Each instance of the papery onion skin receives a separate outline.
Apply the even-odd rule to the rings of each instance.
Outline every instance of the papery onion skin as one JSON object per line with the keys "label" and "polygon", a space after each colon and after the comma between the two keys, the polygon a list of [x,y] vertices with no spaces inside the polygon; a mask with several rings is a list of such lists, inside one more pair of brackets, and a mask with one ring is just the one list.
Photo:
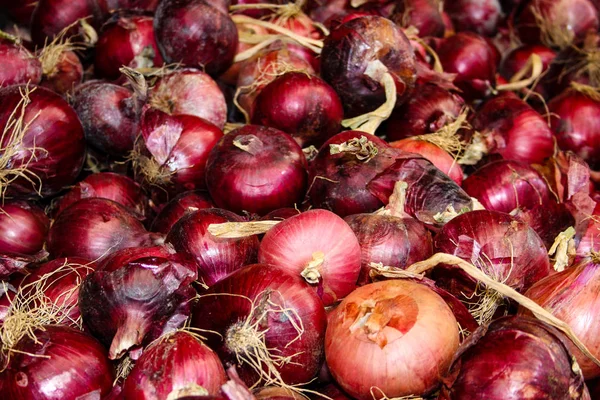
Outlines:
{"label": "papery onion skin", "polygon": [[448,13],[454,24],[460,31],[472,31],[481,35],[492,36],[496,33],[497,27],[503,16],[502,8],[499,0],[457,0],[444,4],[444,10]]}
{"label": "papery onion skin", "polygon": [[343,114],[342,103],[334,90],[320,78],[300,72],[290,72],[279,77],[264,87],[254,101],[252,119],[253,124],[266,126],[281,130],[291,135],[302,148],[311,145],[320,146],[332,136],[340,131]]}
{"label": "papery onion skin", "polygon": [[201,209],[209,208],[213,208],[214,204],[210,198],[206,193],[199,191],[188,191],[180,194],[164,206],[153,222],[150,230],[154,232],[158,232],[166,235],[170,231],[177,221],[188,214],[192,213]]}
{"label": "papery onion skin", "polygon": [[355,287],[360,272],[361,258],[361,249],[355,234],[345,221],[330,211],[317,209],[310,210],[282,221],[267,232],[261,242],[258,258],[260,263],[276,265],[290,273],[300,275],[313,259],[316,252],[321,252],[323,261],[321,265],[317,267],[319,275],[317,283],[310,284],[322,300],[326,307],[347,296]]}
{"label": "papery onion skin", "polygon": [[[30,123],[22,139],[16,147],[19,151],[12,156],[7,169],[26,167],[29,180],[21,177],[11,182],[6,189],[6,196],[34,197],[39,193],[44,197],[53,195],[74,182],[82,168],[85,154],[85,146],[82,126],[74,110],[60,96],[45,88],[20,85],[0,89],[0,126],[4,127],[9,121],[11,114],[18,108],[16,116],[11,118],[14,123],[22,108],[17,106],[23,98],[21,92],[29,92],[30,103],[24,108],[24,124]],[[1,144],[4,149],[14,138],[15,130],[9,130]]]}
{"label": "papery onion skin", "polygon": [[[224,136],[211,151],[206,166],[206,183],[211,197],[218,206],[239,213],[248,212],[262,215],[279,208],[292,206],[300,202],[304,195],[307,183],[307,162],[302,150],[292,137],[282,131],[256,125],[247,125],[230,132]],[[229,172],[235,170],[235,175]]]}
{"label": "papery onion skin", "polygon": [[552,134],[547,122],[543,117],[527,104],[515,96],[508,94],[498,96],[487,101],[476,114],[472,122],[473,128],[484,136],[489,154],[500,154],[503,158],[528,163],[540,163],[554,154],[554,142]]}
{"label": "papery onion skin", "polygon": [[[600,289],[600,266],[592,256],[592,260],[584,260],[579,264],[547,277],[535,283],[525,294],[529,298],[552,313],[556,317],[565,322],[570,326],[574,333],[586,346],[597,359],[600,355],[600,321],[597,317],[597,311],[598,293]],[[600,376],[600,367],[582,353],[569,341],[567,344],[572,354],[576,357],[585,379],[592,379]],[[526,310],[522,309],[518,312],[526,314]]]}
{"label": "papery onion skin", "polygon": [[559,147],[564,150],[570,150],[584,159],[594,171],[600,169],[600,99],[595,99],[574,89],[568,89],[560,95],[554,98],[547,104],[550,112],[552,129],[557,140]]}
{"label": "papery onion skin", "polygon": [[400,105],[408,99],[413,90],[416,79],[416,68],[414,52],[408,39],[401,29],[388,19],[376,16],[368,16],[353,19],[341,25],[332,31],[330,35],[325,38],[323,50],[321,56],[321,75],[336,91],[342,100],[346,118],[352,117],[374,110],[385,102],[385,94],[382,85],[372,78],[364,74],[371,62],[378,60],[385,65],[392,76],[396,85],[397,95],[396,105]]}
{"label": "papery onion skin", "polygon": [[43,399],[58,400],[70,398],[83,398],[87,395],[105,396],[111,391],[114,374],[113,368],[108,359],[104,348],[97,340],[80,330],[68,327],[55,325],[49,325],[34,331],[37,342],[26,336],[17,345],[15,349],[21,351],[13,353],[7,368],[0,377],[0,388],[6,400],[32,400]]}
{"label": "papery onion skin", "polygon": [[141,220],[146,219],[150,213],[149,206],[149,200],[137,183],[127,176],[110,172],[103,172],[90,175],[72,187],[70,191],[63,196],[57,203],[54,210],[54,215],[57,216],[66,208],[80,200],[86,198],[105,198],[117,202],[134,214]]}
{"label": "papery onion skin", "polygon": [[[371,399],[371,387],[377,387],[388,396],[397,397],[412,395],[421,396],[434,390],[439,384],[440,374],[447,369],[459,344],[458,325],[450,309],[438,294],[421,284],[403,280],[389,280],[375,283],[360,287],[342,301],[329,319],[325,343],[327,363],[337,383],[354,398],[361,400]],[[370,316],[361,321],[370,312]]]}
{"label": "papery onion skin", "polygon": [[211,396],[219,396],[221,385],[227,381],[225,371],[218,357],[211,349],[190,333],[183,331],[179,331],[161,337],[147,347],[141,357],[136,361],[133,369],[127,377],[123,386],[123,394],[125,399],[166,399],[178,394],[182,396],[199,391],[203,389]]}
{"label": "papery onion skin", "polygon": [[574,365],[567,346],[568,341],[559,331],[536,319],[521,317],[503,317],[480,329],[470,336],[457,353],[450,371],[444,379],[440,400],[454,400],[482,398],[493,400],[514,400],[573,399],[590,400],[579,368]]}
{"label": "papery onion skin", "polygon": [[214,208],[210,208],[191,213],[182,217],[172,228],[166,238],[166,242],[172,244],[176,251],[189,257],[194,260],[198,269],[199,280],[204,284],[210,287],[230,274],[246,265],[252,264],[257,261],[259,242],[255,235],[238,239],[218,238],[208,232],[208,227],[212,224],[231,222],[245,222],[243,218],[230,211]]}
{"label": "papery onion skin", "polygon": [[[236,364],[240,376],[247,385],[252,385],[257,379],[257,373],[246,363],[240,365],[234,351],[242,345],[228,334],[237,328],[242,321],[246,320],[251,312],[251,300],[260,305],[266,300],[270,300],[275,304],[290,310],[287,318],[283,318],[284,314],[269,312],[258,329],[264,331],[264,342],[274,355],[285,357],[292,356],[291,363],[286,363],[277,368],[284,382],[288,384],[305,383],[314,378],[318,372],[323,360],[323,342],[326,325],[326,317],[323,305],[318,297],[299,276],[293,276],[277,267],[263,264],[254,264],[237,271],[215,285],[198,300],[192,315],[192,327],[219,332],[224,337],[206,332],[207,343],[219,356],[224,364]],[[303,330],[299,340],[289,343],[299,334],[288,318],[301,319]],[[261,311],[254,311],[254,317],[249,320],[254,324]]]}
{"label": "papery onion skin", "polygon": [[577,246],[576,254],[578,259],[586,258],[590,256],[592,252],[600,252],[600,203],[597,202],[591,216],[590,216],[588,224]]}
{"label": "papery onion skin", "polygon": [[148,103],[155,108],[172,115],[189,114],[208,120],[222,130],[227,119],[227,106],[224,95],[218,85],[207,73],[191,68],[186,68],[174,71],[162,77],[151,90]]}
{"label": "papery onion skin", "polygon": [[2,60],[3,67],[0,71],[0,87],[26,83],[37,84],[41,81],[42,75],[42,67],[40,61],[35,57],[25,48],[6,39],[0,39],[0,60]]}
{"label": "papery onion skin", "polygon": [[189,303],[197,293],[190,285],[197,277],[195,269],[186,259],[176,254],[171,248],[150,248],[124,249],[111,255],[101,262],[97,270],[85,278],[79,290],[79,307],[85,325],[93,335],[109,348],[109,358],[113,360],[121,358],[126,351],[151,341],[164,334],[178,329],[188,317],[190,309]]}
{"label": "papery onion skin", "polygon": [[429,258],[433,253],[433,241],[430,233],[421,223],[414,219],[372,214],[355,214],[344,218],[356,235],[361,249],[361,271],[357,282],[359,286],[372,282],[369,274],[371,270],[370,263],[381,263],[385,266],[390,266],[403,269],[417,262]]}
{"label": "papery onion skin", "polygon": [[117,157],[125,157],[133,148],[134,140],[138,131],[138,122],[137,107],[133,92],[126,88],[118,85],[97,81],[91,81],[79,86],[74,93],[72,104],[82,123],[87,142],[96,149]]}
{"label": "papery onion skin", "polygon": [[436,132],[459,116],[464,106],[464,101],[460,96],[438,86],[433,84],[423,84],[417,86],[415,92],[407,101],[393,112],[387,122],[386,135],[389,141],[393,141],[409,137]]}
{"label": "papery onion skin", "polygon": [[[228,15],[210,3],[199,0],[167,0],[160,3],[156,11],[154,23],[154,29],[158,46],[164,60],[169,63],[176,63],[180,62],[189,67],[202,68],[210,74],[217,76],[229,68],[235,55],[238,43],[238,35],[236,26]],[[182,30],[182,26],[189,29]]]}
{"label": "papery onion skin", "polygon": [[152,16],[138,15],[121,15],[117,14],[104,25],[95,48],[95,57],[94,72],[98,76],[113,80],[118,79],[121,75],[119,68],[126,66],[134,68],[161,67],[163,62],[154,37]]}
{"label": "papery onion skin", "polygon": [[96,260],[118,250],[129,247],[137,247],[150,246],[157,241],[158,237],[146,231],[140,221],[123,206],[111,200],[100,198],[86,198],[78,201],[61,212],[51,226],[48,237],[47,248],[52,257],[68,257],[73,256]]}
{"label": "papery onion skin", "polygon": [[44,245],[50,224],[50,221],[42,209],[32,204],[16,201],[18,202],[7,202],[0,207],[0,253],[16,253],[33,255],[42,250]]}

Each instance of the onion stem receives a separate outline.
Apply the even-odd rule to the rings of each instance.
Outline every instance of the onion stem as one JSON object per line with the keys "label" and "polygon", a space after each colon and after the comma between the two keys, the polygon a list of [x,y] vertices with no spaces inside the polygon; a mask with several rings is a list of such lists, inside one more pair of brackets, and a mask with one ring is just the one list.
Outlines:
{"label": "onion stem", "polygon": [[[538,81],[543,71],[543,65],[541,57],[538,54],[532,53],[527,62],[511,79],[509,83],[497,86],[495,90],[502,91],[514,91],[526,88]],[[530,77],[523,79],[523,77],[531,70]]]}

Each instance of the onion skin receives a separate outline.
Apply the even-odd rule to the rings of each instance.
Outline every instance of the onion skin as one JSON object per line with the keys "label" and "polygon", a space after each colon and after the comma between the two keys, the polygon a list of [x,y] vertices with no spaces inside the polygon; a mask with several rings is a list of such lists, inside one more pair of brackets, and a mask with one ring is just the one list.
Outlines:
{"label": "onion skin", "polygon": [[26,202],[6,202],[0,209],[0,253],[15,253],[33,255],[42,250],[47,236],[50,225],[50,221],[42,209]]}
{"label": "onion skin", "polygon": [[[263,336],[268,349],[279,349],[276,354],[283,357],[295,355],[292,359],[295,363],[287,363],[277,368],[284,382],[294,384],[307,382],[316,376],[323,360],[323,342],[326,325],[326,314],[322,303],[318,297],[299,276],[294,276],[274,266],[259,264],[254,264],[237,271],[215,285],[203,296],[198,301],[192,314],[192,327],[205,329],[226,335],[251,313],[251,305],[248,299],[260,303],[268,297],[275,303],[295,311],[295,317],[302,321],[304,330],[300,338],[292,343],[289,342],[297,336],[297,332],[290,322],[288,318],[281,318],[281,314],[269,315],[260,326],[261,331],[266,330]],[[211,333],[207,333],[207,343],[219,356],[224,363],[238,365],[238,371],[243,381],[250,386],[257,380],[257,373],[247,364],[239,364],[232,346],[237,347],[240,343],[230,343],[222,337]],[[255,317],[251,322],[257,322]]]}
{"label": "onion skin", "polygon": [[176,251],[187,256],[195,261],[198,271],[199,280],[205,285],[211,286],[245,265],[254,264],[257,260],[259,242],[256,236],[234,239],[218,238],[209,233],[207,229],[212,224],[231,222],[245,222],[243,218],[229,211],[215,208],[211,208],[194,212],[182,217],[173,227],[167,236],[166,242],[172,244]]}
{"label": "onion skin", "polygon": [[378,60],[385,65],[392,76],[396,85],[397,95],[396,105],[400,105],[408,99],[413,90],[416,79],[416,63],[413,50],[408,39],[401,29],[388,19],[375,16],[367,16],[353,19],[336,28],[325,38],[323,50],[321,56],[321,75],[336,91],[342,100],[346,118],[352,117],[374,110],[386,101],[384,90],[380,83],[365,75],[365,71],[370,63]]}
{"label": "onion skin", "polygon": [[398,9],[393,19],[396,24],[403,27],[413,26],[418,29],[418,33],[420,37],[444,37],[445,27],[439,4],[434,0],[405,0],[397,5]]}
{"label": "onion skin", "polygon": [[180,327],[189,315],[190,310],[189,303],[197,293],[190,285],[197,277],[194,267],[171,249],[158,247],[147,249],[124,249],[106,258],[93,273],[86,277],[79,290],[79,307],[85,325],[93,335],[109,348],[109,358],[113,360],[121,358],[126,351],[151,341],[166,333],[173,331]]}
{"label": "onion skin", "polygon": [[82,63],[76,53],[72,51],[63,51],[60,56],[56,64],[48,71],[44,71],[44,76],[40,85],[49,89],[59,94],[64,95],[71,92],[77,86],[82,83],[84,72]]}
{"label": "onion skin", "polygon": [[[526,65],[532,54],[540,55],[543,67],[543,71],[547,71],[556,56],[556,52],[548,47],[539,44],[537,45],[523,45],[512,50],[505,55],[500,66],[499,71],[505,79],[509,80]],[[536,91],[546,97],[549,95],[542,84],[535,85],[535,91]]]}
{"label": "onion skin", "polygon": [[[228,15],[209,3],[201,0],[167,0],[160,3],[156,11],[154,23],[154,30],[159,48],[163,58],[168,63],[175,63],[180,62],[189,67],[201,68],[211,75],[217,76],[224,72],[231,66],[238,44],[238,35],[236,26]],[[189,29],[182,30],[182,26]]]}
{"label": "onion skin", "polygon": [[444,39],[436,49],[438,55],[445,72],[457,74],[454,83],[458,88],[462,90],[461,96],[467,100],[471,100],[483,98],[489,94],[491,88],[495,85],[497,62],[495,50],[489,42],[483,37],[471,32],[461,32]]}
{"label": "onion skin", "polygon": [[49,325],[34,332],[37,342],[27,337],[21,340],[17,345],[17,349],[24,353],[13,353],[7,368],[0,377],[0,388],[6,400],[28,400],[47,399],[56,400],[83,397],[96,391],[98,396],[105,396],[111,391],[114,374],[113,369],[106,355],[106,351],[96,339],[77,329],[55,325]]}
{"label": "onion skin", "polygon": [[415,92],[407,101],[393,112],[387,122],[387,137],[389,141],[399,140],[404,138],[436,132],[459,116],[464,106],[464,101],[460,96],[438,86],[433,84],[422,84],[417,86]]}
{"label": "onion skin", "polygon": [[79,86],[75,92],[72,104],[82,123],[86,140],[93,147],[112,156],[125,157],[133,148],[134,140],[137,134],[138,126],[137,106],[133,92],[126,88],[118,85],[97,81],[91,81]]}
{"label": "onion skin", "polygon": [[208,195],[199,191],[192,191],[182,193],[165,205],[153,221],[150,231],[161,233],[166,235],[170,231],[177,221],[187,215],[199,210],[209,208],[213,208],[214,204]]}
{"label": "onion skin", "polygon": [[600,251],[600,203],[596,202],[596,205],[589,220],[587,227],[580,240],[577,247],[576,253],[579,260],[589,257],[591,253]]}
{"label": "onion skin", "polygon": [[600,101],[594,99],[573,89],[568,89],[560,95],[554,98],[549,102],[548,107],[551,113],[551,120],[552,130],[557,140],[559,147],[564,150],[569,150],[581,157],[589,164],[592,169],[596,170],[600,169]]}
{"label": "onion skin", "polygon": [[386,266],[404,269],[416,262],[424,260],[433,255],[433,242],[430,232],[419,222],[411,218],[401,218],[393,216],[370,214],[356,214],[345,217],[344,219],[355,233],[361,248],[361,271],[357,283],[360,287],[372,281],[369,275],[371,270],[370,263],[381,263]]}
{"label": "onion skin", "polygon": [[526,163],[541,163],[546,159],[554,154],[554,142],[551,131],[545,119],[525,102],[512,95],[501,95],[487,101],[475,116],[472,122],[473,128],[482,134],[490,154],[500,154],[504,159],[515,160]]}
{"label": "onion skin", "polygon": [[172,115],[186,114],[205,119],[222,129],[226,121],[227,115],[227,106],[224,95],[218,85],[208,74],[196,69],[188,68],[175,71],[163,76],[151,90],[149,102],[153,107]]}
{"label": "onion skin", "polygon": [[104,25],[95,48],[95,57],[94,72],[98,76],[113,80],[118,79],[121,75],[119,68],[126,66],[134,68],[159,67],[163,64],[163,60],[158,49],[154,36],[152,17],[143,15],[121,15],[117,14]]}
{"label": "onion skin", "polygon": [[459,31],[472,31],[478,34],[488,36],[492,36],[496,33],[498,25],[503,16],[501,4],[498,0],[459,0],[450,2],[444,4],[444,9],[448,14]]}
{"label": "onion skin", "polygon": [[[23,178],[17,178],[5,189],[8,196],[33,197],[39,192],[44,197],[56,194],[64,187],[73,183],[81,170],[85,154],[85,145],[83,135],[83,130],[75,112],[60,96],[44,88],[37,87],[30,90],[29,97],[31,103],[25,107],[24,122],[30,124],[24,135],[23,140],[17,147],[21,150],[10,159],[9,168],[19,168],[27,165],[28,175],[34,174],[41,180],[41,187],[38,187],[40,182],[34,178],[33,183]],[[26,92],[26,86],[11,86],[0,90],[0,126],[4,127],[22,99],[21,90]],[[15,131],[11,130],[3,139],[2,146],[6,146],[13,137]],[[34,159],[30,160],[32,148],[35,155]]]}
{"label": "onion skin", "polygon": [[323,262],[318,268],[319,277],[316,284],[307,280],[322,300],[326,307],[347,296],[355,287],[360,272],[361,250],[359,243],[354,233],[345,221],[330,211],[317,209],[308,211],[289,218],[276,225],[267,232],[261,242],[258,258],[260,263],[276,265],[292,274],[300,275],[313,259],[316,252],[323,252]]}
{"label": "onion skin", "polygon": [[208,347],[188,332],[179,331],[162,337],[147,347],[141,357],[137,360],[133,369],[127,377],[123,386],[123,394],[125,399],[165,399],[178,393],[182,395],[193,395],[194,389],[198,392],[199,386],[207,391],[209,396],[219,396],[221,385],[225,383],[227,379],[221,362],[216,354]]}
{"label": "onion skin", "polygon": [[568,340],[557,330],[535,319],[522,317],[503,317],[481,328],[467,339],[458,352],[449,373],[444,380],[440,400],[454,400],[482,398],[493,400],[589,399],[582,375],[578,367],[574,367],[567,345]]}
{"label": "onion skin", "polygon": [[140,220],[144,220],[149,214],[149,200],[137,183],[130,178],[126,176],[110,172],[103,172],[90,175],[78,183],[66,194],[61,198],[56,205],[54,215],[57,216],[66,208],[80,200],[86,198],[102,198],[111,200],[116,202],[128,209],[131,213],[136,215]]}
{"label": "onion skin", "polygon": [[262,89],[254,102],[252,117],[252,123],[278,129],[291,135],[302,148],[311,145],[320,146],[328,139],[340,131],[343,114],[342,104],[337,94],[327,83],[317,76],[311,76],[301,72],[289,72],[277,78]]}
{"label": "onion skin", "polygon": [[[402,280],[390,280],[362,286],[345,298],[333,312],[329,320],[325,342],[327,363],[336,382],[352,397],[361,400],[372,399],[370,389],[375,386],[388,396],[397,397],[412,395],[424,395],[434,390],[439,384],[439,375],[447,369],[459,344],[458,325],[451,311],[442,298],[425,286],[414,282]],[[373,313],[367,318],[361,319],[368,312]]]}
{"label": "onion skin", "polygon": [[[232,131],[223,137],[211,151],[206,166],[206,184],[212,198],[217,206],[239,213],[247,212],[262,215],[279,208],[292,206],[300,202],[305,193],[307,182],[307,162],[300,146],[287,134],[276,129],[252,125],[247,125]],[[236,171],[235,175],[229,172]]]}
{"label": "onion skin", "polygon": [[24,47],[5,39],[0,39],[0,60],[2,60],[3,67],[0,71],[0,87],[29,83],[37,84],[41,81],[42,75],[42,67],[40,61]]}
{"label": "onion skin", "polygon": [[96,260],[118,250],[130,247],[138,247],[149,246],[158,240],[156,236],[146,231],[140,221],[123,206],[111,200],[100,198],[87,198],[78,201],[61,212],[51,226],[48,237],[47,248],[52,257],[80,257],[91,260]]}

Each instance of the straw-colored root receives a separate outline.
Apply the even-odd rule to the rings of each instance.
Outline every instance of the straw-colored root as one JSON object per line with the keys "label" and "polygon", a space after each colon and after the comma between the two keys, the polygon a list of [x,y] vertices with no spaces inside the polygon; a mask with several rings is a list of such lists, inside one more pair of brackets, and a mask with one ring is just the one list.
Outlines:
{"label": "straw-colored root", "polygon": [[552,19],[549,18],[543,14],[539,7],[533,6],[532,11],[536,24],[540,30],[542,43],[549,47],[557,47],[561,49],[564,49],[568,47],[573,43],[575,36],[572,30],[568,29],[568,27],[561,26],[553,23]]}
{"label": "straw-colored root", "polygon": [[163,165],[159,164],[155,158],[146,155],[143,151],[144,146],[142,138],[138,137],[134,146],[127,159],[131,164],[136,178],[141,178],[142,185],[163,189],[171,183],[171,180],[176,171],[172,171]]}

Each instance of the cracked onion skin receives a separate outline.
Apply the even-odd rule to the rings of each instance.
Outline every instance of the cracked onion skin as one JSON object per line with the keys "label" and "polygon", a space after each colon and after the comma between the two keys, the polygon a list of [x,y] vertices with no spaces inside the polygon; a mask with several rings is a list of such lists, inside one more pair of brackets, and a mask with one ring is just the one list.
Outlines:
{"label": "cracked onion skin", "polygon": [[333,30],[330,35],[326,37],[321,57],[321,74],[324,80],[334,88],[342,100],[346,118],[352,117],[372,111],[384,103],[385,95],[383,88],[379,82],[364,74],[371,62],[378,60],[385,65],[392,76],[396,85],[397,95],[396,105],[400,105],[408,99],[412,92],[416,81],[416,59],[411,45],[408,39],[401,29],[391,21],[385,18],[376,16],[365,16],[350,20]]}

